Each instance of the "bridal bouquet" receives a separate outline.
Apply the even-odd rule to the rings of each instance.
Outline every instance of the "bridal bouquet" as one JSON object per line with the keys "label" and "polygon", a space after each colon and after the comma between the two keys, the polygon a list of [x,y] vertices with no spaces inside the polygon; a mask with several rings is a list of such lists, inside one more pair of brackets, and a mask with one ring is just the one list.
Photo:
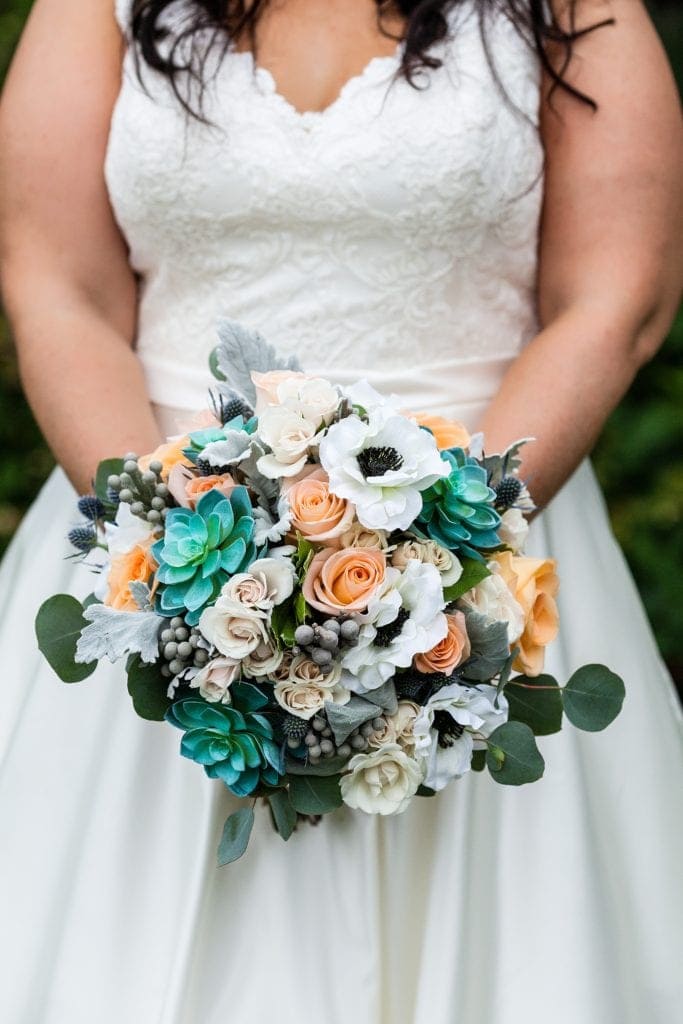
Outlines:
{"label": "bridal bouquet", "polygon": [[[482,438],[441,417],[409,412],[362,381],[348,388],[301,373],[293,360],[284,363],[257,333],[225,320],[211,364],[218,383],[211,395],[213,411],[150,455],[107,460],[99,465],[93,492],[77,502],[83,521],[68,538],[98,578],[94,593],[82,603],[68,595],[53,595],[39,610],[36,625],[39,647],[64,682],[82,681],[101,659],[125,659],[128,687],[136,712],[145,719],[164,720],[182,732],[180,751],[239,797],[266,798],[278,833],[287,840],[301,817],[322,815],[342,805],[382,815],[404,812],[414,796],[431,796],[471,770],[487,770],[498,783],[517,785],[540,779],[545,766],[534,737],[559,731],[564,715],[580,729],[601,730],[620,712],[624,683],[602,665],[583,666],[563,687],[543,671],[544,649],[558,631],[556,564],[522,554],[532,500],[519,474],[521,441],[501,454],[484,454]],[[218,852],[222,864],[244,853],[254,818],[253,799],[229,816]]]}

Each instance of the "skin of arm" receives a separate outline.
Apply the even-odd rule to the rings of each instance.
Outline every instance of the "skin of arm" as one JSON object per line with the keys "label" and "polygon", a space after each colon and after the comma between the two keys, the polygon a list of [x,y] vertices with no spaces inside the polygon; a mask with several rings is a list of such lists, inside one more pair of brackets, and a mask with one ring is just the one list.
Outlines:
{"label": "skin of arm", "polygon": [[137,285],[128,263],[126,245],[114,221],[106,191],[103,168],[111,112],[120,85],[122,40],[113,15],[113,4],[79,0],[37,0],[16,54],[0,104],[0,282],[17,347],[21,377],[30,404],[54,454],[79,492],[87,492],[98,460],[128,451],[150,452],[161,438],[147,397],[141,367],[133,350],[137,305]]}
{"label": "skin of arm", "polygon": [[[557,89],[550,106],[547,100],[549,81],[544,82],[540,124],[546,157],[545,193],[539,245],[538,312],[541,329],[508,371],[480,426],[485,434],[487,451],[501,451],[515,438],[532,436],[538,440],[525,447],[521,472],[540,508],[550,500],[592,448],[610,412],[617,405],[640,368],[657,353],[676,313],[683,276],[683,124],[676,86],[659,39],[640,0],[584,0],[578,9],[577,28],[612,16],[616,22],[578,39],[566,79],[598,103],[597,112]],[[557,15],[566,20],[566,9],[560,8]]]}

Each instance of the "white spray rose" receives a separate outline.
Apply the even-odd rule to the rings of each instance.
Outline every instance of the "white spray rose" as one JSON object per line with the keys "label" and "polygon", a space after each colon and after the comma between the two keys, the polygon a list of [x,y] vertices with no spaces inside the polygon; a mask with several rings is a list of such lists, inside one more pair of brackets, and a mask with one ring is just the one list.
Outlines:
{"label": "white spray rose", "polygon": [[291,714],[306,720],[310,719],[319,711],[323,710],[325,703],[346,704],[350,699],[351,693],[341,682],[341,666],[336,662],[328,672],[323,672],[321,668],[305,655],[298,655],[292,659],[287,678],[277,682],[274,688],[274,696],[282,708]]}
{"label": "white spray rose", "polygon": [[340,788],[343,800],[349,807],[361,810],[369,814],[398,814],[405,810],[423,779],[423,768],[418,762],[408,756],[397,743],[389,743],[377,750],[356,755],[348,763],[348,772],[340,779]]}
{"label": "white spray rose", "polygon": [[226,657],[241,660],[254,651],[262,644],[270,642],[265,619],[262,612],[219,597],[215,605],[207,608],[202,612],[199,622],[199,629],[203,636]]}
{"label": "white spray rose", "polygon": [[426,564],[434,565],[440,574],[443,587],[450,587],[459,580],[463,571],[462,564],[454,554],[432,540],[422,540],[415,537],[400,543],[393,552],[391,560],[393,566],[403,570],[410,559],[416,559]]}
{"label": "white spray rose", "polygon": [[269,406],[261,414],[258,425],[258,437],[272,452],[262,455],[257,461],[257,468],[265,476],[271,479],[294,476],[302,470],[306,463],[309,449],[317,443],[316,439],[317,425],[304,417],[299,413],[282,406]]}
{"label": "white spray rose", "polygon": [[337,411],[341,401],[339,391],[325,379],[319,378],[303,378],[291,377],[282,381],[277,388],[278,398],[281,404],[298,413],[310,422],[315,424],[317,429],[324,425],[329,425]]}
{"label": "white spray rose", "polygon": [[231,704],[230,685],[239,677],[240,661],[235,659],[224,657],[219,657],[208,662],[190,681],[190,687],[199,690],[200,695],[208,702]]}

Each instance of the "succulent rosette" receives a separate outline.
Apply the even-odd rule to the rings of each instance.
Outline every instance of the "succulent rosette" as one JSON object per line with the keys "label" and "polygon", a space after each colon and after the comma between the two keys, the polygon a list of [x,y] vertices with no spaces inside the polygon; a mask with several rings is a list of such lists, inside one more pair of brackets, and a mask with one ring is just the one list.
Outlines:
{"label": "succulent rosette", "polygon": [[87,678],[101,659],[123,660],[133,707],[144,719],[167,722],[183,732],[180,752],[239,798],[251,797],[227,820],[218,860],[226,864],[244,853],[258,800],[266,801],[276,830],[288,840],[301,820],[342,806],[380,816],[408,813],[413,797],[433,795],[470,771],[488,769],[493,781],[517,786],[540,779],[545,764],[533,737],[558,732],[564,718],[594,732],[614,719],[623,701],[623,683],[602,665],[579,668],[564,687],[544,672],[545,653],[558,632],[557,578],[554,560],[523,555],[532,500],[521,476],[520,441],[499,454],[484,454],[481,434],[472,438],[462,425],[435,415],[411,414],[397,398],[383,396],[364,381],[348,387],[303,373],[293,357],[283,360],[259,334],[231,321],[222,321],[211,366],[217,379],[210,412],[194,416],[153,453],[106,460],[98,469],[93,494],[81,497],[69,539],[98,580],[86,602],[58,594],[43,603],[35,625],[40,647],[60,677],[69,683]]}

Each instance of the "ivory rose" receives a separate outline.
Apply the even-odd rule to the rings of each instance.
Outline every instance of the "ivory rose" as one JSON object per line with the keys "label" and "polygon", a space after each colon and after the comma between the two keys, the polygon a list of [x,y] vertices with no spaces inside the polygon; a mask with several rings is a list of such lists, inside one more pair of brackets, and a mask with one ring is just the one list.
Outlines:
{"label": "ivory rose", "polygon": [[343,800],[350,807],[370,814],[377,813],[384,815],[400,813],[405,810],[422,781],[423,773],[421,765],[407,755],[397,743],[389,743],[380,749],[356,755],[348,763],[348,772],[341,777],[340,788]]}
{"label": "ivory rose", "polygon": [[269,642],[269,636],[262,612],[249,609],[219,598],[215,605],[205,608],[200,617],[199,628],[204,637],[226,657],[241,660],[254,651],[262,644]]}
{"label": "ivory rose", "polygon": [[323,709],[325,703],[347,704],[350,699],[350,691],[341,684],[341,668],[337,663],[327,674],[306,655],[302,654],[292,658],[287,678],[279,679],[274,688],[275,699],[286,712],[305,720],[310,720],[315,714]]}
{"label": "ivory rose", "polygon": [[150,550],[152,542],[155,538],[151,535],[145,540],[140,542],[124,553],[119,554],[112,558],[108,573],[108,589],[103,603],[119,611],[139,611],[139,607],[130,590],[130,582],[137,582],[146,583],[157,566]]}
{"label": "ivory rose", "polygon": [[162,464],[161,479],[167,481],[171,470],[175,465],[182,464],[191,467],[191,463],[183,453],[183,449],[189,446],[190,440],[189,435],[185,434],[178,437],[172,438],[158,447],[153,453],[138,458],[138,466],[142,472],[148,470],[151,463],[156,460]]}
{"label": "ivory rose", "polygon": [[463,570],[462,565],[457,556],[432,540],[426,540],[411,538],[398,544],[392,554],[391,563],[394,567],[403,570],[411,559],[415,559],[425,564],[431,564],[438,570],[444,587],[450,587],[459,580]]}
{"label": "ivory rose", "polygon": [[558,635],[559,615],[555,598],[559,588],[559,580],[556,574],[556,562],[552,559],[538,559],[525,556],[517,556],[505,551],[492,556],[500,568],[501,575],[524,613],[524,628],[517,642],[520,652],[512,667],[533,677],[542,673],[544,662],[544,648]]}
{"label": "ivory rose", "polygon": [[344,613],[365,611],[370,600],[384,581],[386,569],[386,557],[383,552],[359,548],[348,548],[337,551],[327,548],[315,555],[307,571],[302,588],[305,600],[315,609],[327,615],[339,615]]}
{"label": "ivory rose", "polygon": [[417,654],[414,659],[414,666],[420,673],[442,673],[449,675],[457,665],[468,658],[471,650],[470,642],[467,634],[464,614],[460,611],[446,614],[448,629],[446,636],[430,650],[424,653]]}
{"label": "ivory rose", "polygon": [[304,377],[304,378],[290,378],[281,382],[276,389],[279,402],[287,407],[295,410],[308,420],[315,423],[318,428],[331,422],[340,404],[340,395],[337,389],[326,380],[319,378]]}
{"label": "ivory rose", "polygon": [[284,652],[269,642],[263,642],[243,660],[242,665],[245,676],[253,678],[271,677],[280,667],[284,658]]}
{"label": "ivory rose", "polygon": [[259,418],[258,431],[259,438],[272,451],[259,457],[257,467],[262,474],[271,479],[296,475],[303,469],[306,463],[309,449],[317,443],[316,438],[317,425],[296,411],[283,406],[268,406]]}
{"label": "ivory rose", "polygon": [[471,438],[469,433],[463,424],[458,421],[452,421],[442,416],[429,414],[425,412],[412,413],[412,418],[421,426],[430,430],[433,435],[439,449],[443,450],[455,447],[465,448],[469,445]]}
{"label": "ivory rose", "polygon": [[218,657],[208,662],[190,681],[190,687],[199,690],[200,695],[209,703],[231,704],[230,686],[239,676],[241,662],[239,660],[225,657]]}
{"label": "ivory rose", "polygon": [[320,468],[295,484],[287,492],[292,524],[306,539],[317,542],[327,541],[337,539],[349,526],[354,516],[354,506],[349,502],[330,493],[327,473]]}

